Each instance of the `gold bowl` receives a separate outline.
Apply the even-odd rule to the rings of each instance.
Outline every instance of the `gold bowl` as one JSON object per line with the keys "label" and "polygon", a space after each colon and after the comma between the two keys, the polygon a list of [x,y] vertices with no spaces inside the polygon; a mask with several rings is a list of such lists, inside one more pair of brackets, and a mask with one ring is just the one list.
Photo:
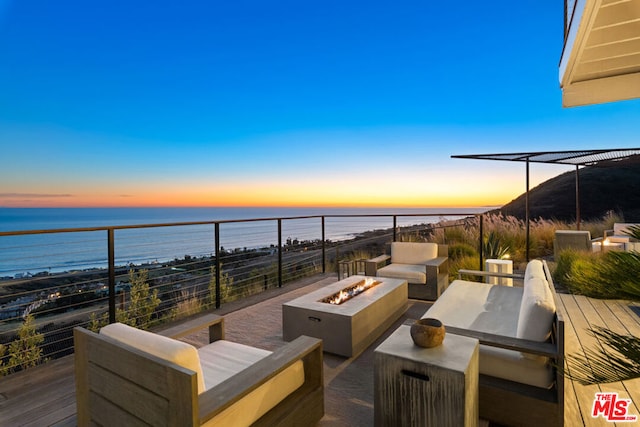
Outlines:
{"label": "gold bowl", "polygon": [[410,328],[410,334],[415,344],[421,347],[429,348],[441,345],[444,339],[445,333],[445,328],[441,321],[433,318],[424,318],[416,321]]}

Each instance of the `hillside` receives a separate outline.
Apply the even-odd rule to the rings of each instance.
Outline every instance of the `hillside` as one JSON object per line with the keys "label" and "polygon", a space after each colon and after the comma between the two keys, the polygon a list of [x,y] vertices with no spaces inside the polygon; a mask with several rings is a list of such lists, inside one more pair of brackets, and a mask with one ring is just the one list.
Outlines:
{"label": "hillside", "polygon": [[[580,192],[581,218],[585,220],[602,218],[609,211],[614,211],[622,215],[627,222],[640,222],[640,162],[635,161],[625,163],[621,162],[607,167],[587,167],[580,169]],[[529,196],[530,218],[558,219],[570,221],[575,220],[576,213],[575,200],[575,171],[570,171],[551,179],[530,190]],[[523,219],[525,218],[525,194],[505,205],[496,211]]]}

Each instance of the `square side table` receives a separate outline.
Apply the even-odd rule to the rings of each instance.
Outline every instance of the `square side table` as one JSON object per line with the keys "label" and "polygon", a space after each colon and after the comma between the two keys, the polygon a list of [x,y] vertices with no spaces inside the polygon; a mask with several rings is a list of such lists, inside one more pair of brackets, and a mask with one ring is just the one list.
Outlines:
{"label": "square side table", "polygon": [[477,427],[479,418],[478,389],[478,340],[446,333],[442,346],[427,349],[414,345],[410,335],[410,326],[402,325],[374,351],[374,426],[466,426]]}

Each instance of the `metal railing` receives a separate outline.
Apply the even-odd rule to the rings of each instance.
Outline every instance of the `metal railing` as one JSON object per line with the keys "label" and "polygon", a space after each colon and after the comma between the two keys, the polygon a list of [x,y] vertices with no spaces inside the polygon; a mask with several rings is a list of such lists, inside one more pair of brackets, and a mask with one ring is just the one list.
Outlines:
{"label": "metal railing", "polygon": [[[319,273],[338,270],[338,262],[345,258],[361,259],[385,253],[387,243],[413,236],[428,239],[440,230],[461,225],[470,217],[478,217],[481,231],[482,215],[469,213],[417,214],[329,215],[112,226],[0,232],[0,344],[4,344],[4,356],[0,348],[0,370],[16,371],[28,365],[28,348],[40,348],[39,359],[60,357],[73,352],[72,331],[75,326],[97,327],[101,324],[122,321],[141,326],[172,320],[206,309],[218,309],[225,303]],[[23,319],[34,315],[35,323],[30,332]],[[458,218],[448,222],[444,218]]]}

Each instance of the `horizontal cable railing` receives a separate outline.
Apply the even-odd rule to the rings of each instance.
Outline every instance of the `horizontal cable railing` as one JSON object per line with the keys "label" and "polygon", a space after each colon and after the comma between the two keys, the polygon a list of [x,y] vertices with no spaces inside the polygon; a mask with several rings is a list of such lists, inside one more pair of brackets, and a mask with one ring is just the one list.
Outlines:
{"label": "horizontal cable railing", "polygon": [[447,241],[442,231],[448,227],[456,227],[482,224],[482,214],[466,213],[442,214],[425,214],[335,215],[173,223],[0,232],[0,374],[14,372],[73,352],[72,328],[80,326],[96,329],[105,324],[118,321],[144,328],[163,322],[168,322],[209,309],[218,309],[224,304],[316,274],[330,272],[340,273],[340,264],[370,258],[387,252],[390,242],[400,240]]}

